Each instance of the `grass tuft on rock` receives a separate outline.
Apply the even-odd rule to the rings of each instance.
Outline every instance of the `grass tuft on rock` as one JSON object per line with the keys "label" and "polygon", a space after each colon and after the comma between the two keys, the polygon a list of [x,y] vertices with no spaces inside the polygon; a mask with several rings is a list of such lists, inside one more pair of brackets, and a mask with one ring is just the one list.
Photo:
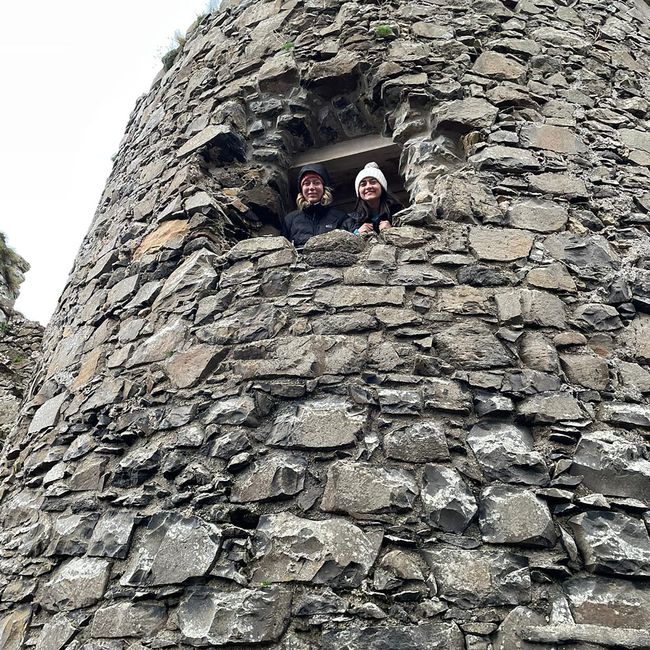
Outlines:
{"label": "grass tuft on rock", "polygon": [[382,39],[394,38],[396,34],[391,26],[387,25],[377,25],[374,29],[375,37]]}

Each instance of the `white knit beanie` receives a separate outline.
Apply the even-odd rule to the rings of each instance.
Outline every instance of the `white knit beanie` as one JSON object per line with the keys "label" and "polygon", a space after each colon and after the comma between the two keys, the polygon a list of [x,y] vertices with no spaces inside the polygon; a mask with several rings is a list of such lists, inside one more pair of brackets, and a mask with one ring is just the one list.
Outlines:
{"label": "white knit beanie", "polygon": [[377,180],[385,191],[388,191],[387,182],[385,177],[376,162],[369,162],[357,175],[355,181],[355,187],[356,195],[359,196],[359,183],[365,178],[370,177]]}

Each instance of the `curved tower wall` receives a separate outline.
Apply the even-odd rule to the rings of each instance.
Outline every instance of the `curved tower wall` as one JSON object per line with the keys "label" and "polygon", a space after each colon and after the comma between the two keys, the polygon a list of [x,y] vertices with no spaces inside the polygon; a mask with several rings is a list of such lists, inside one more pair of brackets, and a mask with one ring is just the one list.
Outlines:
{"label": "curved tower wall", "polygon": [[[644,647],[648,644],[650,548],[648,533],[650,356],[648,6],[642,2],[475,1],[401,2],[274,1],[226,4],[196,25],[172,65],[136,105],[95,217],[46,335],[44,361],[3,453],[0,494],[0,646],[116,650],[145,647],[428,648],[464,649]],[[378,133],[401,147],[400,169],[411,204],[391,231],[368,241],[340,231],[316,238],[300,253],[280,237],[260,237],[290,205],[289,167],[306,151]]]}

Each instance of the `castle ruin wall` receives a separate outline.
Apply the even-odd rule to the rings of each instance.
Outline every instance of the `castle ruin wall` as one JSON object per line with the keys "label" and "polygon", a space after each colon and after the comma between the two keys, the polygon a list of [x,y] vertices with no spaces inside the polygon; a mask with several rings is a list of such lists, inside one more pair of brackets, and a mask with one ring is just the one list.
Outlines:
{"label": "castle ruin wall", "polygon": [[[136,104],[95,216],[45,336],[43,361],[2,456],[0,492],[0,647],[12,650],[116,650],[175,647],[472,650],[650,648],[650,462],[647,443],[650,430],[650,128],[650,7],[640,0],[397,1],[260,0],[229,3],[198,21],[175,57]],[[399,149],[399,173],[410,202],[394,228],[368,240],[338,231],[312,239],[301,252],[273,232],[281,215],[292,208],[293,162],[312,150],[369,136],[389,137]]]}

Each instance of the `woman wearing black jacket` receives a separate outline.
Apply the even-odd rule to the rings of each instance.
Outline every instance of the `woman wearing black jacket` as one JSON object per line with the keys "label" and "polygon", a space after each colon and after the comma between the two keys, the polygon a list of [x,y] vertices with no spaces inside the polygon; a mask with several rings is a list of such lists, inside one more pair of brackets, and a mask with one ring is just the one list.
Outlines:
{"label": "woman wearing black jacket", "polygon": [[391,227],[393,215],[403,207],[388,191],[386,178],[376,163],[370,161],[357,175],[355,181],[355,190],[358,198],[353,215],[355,222],[354,234],[370,234],[374,231],[378,233]]}
{"label": "woman wearing black jacket", "polygon": [[299,174],[299,182],[300,192],[296,200],[297,210],[289,213],[281,220],[281,234],[291,241],[296,248],[301,248],[313,236],[339,229],[350,231],[354,230],[354,220],[345,212],[331,206],[333,199],[329,175],[323,164],[311,164],[301,168]]}

